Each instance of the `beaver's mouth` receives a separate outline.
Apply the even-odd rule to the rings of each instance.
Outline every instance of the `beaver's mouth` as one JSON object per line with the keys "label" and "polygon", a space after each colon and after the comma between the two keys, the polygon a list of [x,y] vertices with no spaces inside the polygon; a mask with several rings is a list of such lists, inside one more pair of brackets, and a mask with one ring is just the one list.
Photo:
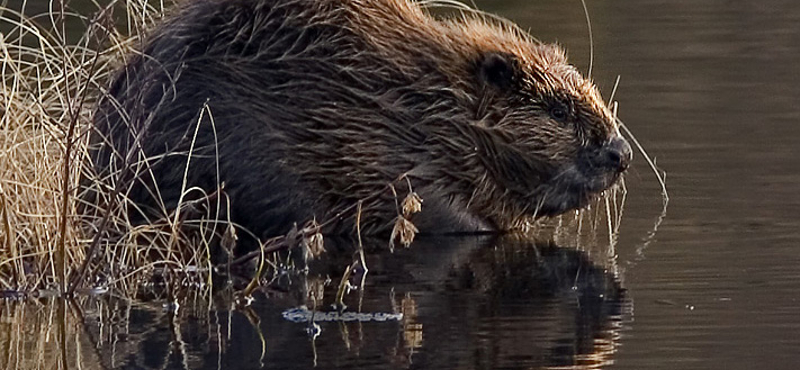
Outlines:
{"label": "beaver's mouth", "polygon": [[582,148],[573,160],[555,166],[546,159],[527,157],[518,151],[506,150],[498,152],[497,157],[502,166],[497,166],[496,177],[503,181],[505,189],[515,202],[515,206],[523,205],[522,213],[536,217],[552,216],[584,207],[596,196],[616,183],[627,168],[632,158],[630,146],[621,136],[615,136],[600,145]]}
{"label": "beaver's mouth", "polygon": [[609,171],[587,175],[576,166],[570,166],[558,175],[553,177],[543,189],[547,189],[534,195],[534,213],[537,217],[558,215],[568,211],[583,208],[593,199],[605,190],[613,186],[621,176],[621,171]]}
{"label": "beaver's mouth", "polygon": [[632,158],[631,149],[626,140],[619,136],[615,136],[596,148],[584,149],[574,162],[561,168],[545,184],[532,194],[535,201],[535,216],[549,216],[559,214],[586,206],[597,195],[615,184],[627,168]]}

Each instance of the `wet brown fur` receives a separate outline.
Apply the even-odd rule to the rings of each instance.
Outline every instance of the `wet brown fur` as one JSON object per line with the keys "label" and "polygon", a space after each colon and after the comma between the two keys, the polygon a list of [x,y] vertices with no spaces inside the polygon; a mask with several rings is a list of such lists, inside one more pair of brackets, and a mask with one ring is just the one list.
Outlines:
{"label": "wet brown fur", "polygon": [[[627,164],[603,165],[609,141],[620,140],[616,123],[593,83],[568,64],[562,48],[538,42],[510,22],[467,11],[453,19],[435,19],[416,3],[402,0],[188,0],[144,41],[141,54],[132,55],[97,108],[94,161],[99,173],[111,182],[133,182],[126,192],[135,205],[133,212],[146,219],[176,206],[189,153],[188,185],[212,191],[222,182],[231,199],[235,221],[263,236],[282,234],[294,223],[329,217],[365,198],[361,229],[368,234],[389,229],[397,213],[389,183],[394,185],[401,198],[407,191],[405,177],[426,202],[415,221],[422,232],[508,230],[537,217],[556,214],[580,207],[599,192],[612,185]],[[332,232],[352,232],[355,217],[345,217],[328,229]],[[200,120],[204,104],[209,108]]]}

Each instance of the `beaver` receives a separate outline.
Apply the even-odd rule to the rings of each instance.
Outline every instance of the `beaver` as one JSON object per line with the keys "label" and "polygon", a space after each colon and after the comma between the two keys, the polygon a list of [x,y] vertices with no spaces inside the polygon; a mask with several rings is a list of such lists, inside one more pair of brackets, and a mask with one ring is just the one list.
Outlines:
{"label": "beaver", "polygon": [[143,39],[141,51],[129,56],[99,101],[93,117],[92,162],[101,179],[124,185],[133,219],[145,220],[175,208],[181,200],[191,199],[186,189],[201,189],[207,194],[222,188],[230,202],[230,220],[261,237],[284,234],[294,225],[313,219],[338,218],[326,224],[326,233],[351,233],[357,220],[341,212],[360,202],[360,232],[376,234],[390,230],[398,214],[396,199],[413,190],[425,201],[425,208],[412,219],[421,232],[470,232],[511,230],[539,217],[556,215],[582,207],[618,180],[631,162],[631,149],[595,85],[569,64],[562,48],[539,41],[508,21],[466,9],[457,17],[437,17],[417,3],[406,0],[199,0],[183,2]]}

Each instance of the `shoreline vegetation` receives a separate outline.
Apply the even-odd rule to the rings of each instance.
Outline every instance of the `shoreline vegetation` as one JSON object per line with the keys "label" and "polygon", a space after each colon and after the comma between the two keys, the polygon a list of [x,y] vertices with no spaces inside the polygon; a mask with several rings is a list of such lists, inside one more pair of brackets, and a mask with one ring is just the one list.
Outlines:
{"label": "shoreline vegetation", "polygon": [[[65,1],[51,1],[47,12],[40,14],[28,14],[31,4],[24,0],[18,9],[0,8],[0,56],[3,61],[0,73],[3,82],[0,92],[0,133],[2,160],[0,164],[0,255],[0,288],[5,296],[22,298],[48,291],[71,294],[94,276],[87,269],[101,265],[124,265],[136,256],[122,256],[104,236],[109,234],[91,230],[92,221],[81,216],[79,190],[82,179],[93,181],[88,159],[87,141],[93,106],[113,72],[137,46],[141,36],[163,13],[163,9],[150,6],[146,1],[123,2],[114,0],[89,13],[73,11]],[[116,209],[108,213],[107,230],[133,230]],[[103,255],[98,258],[87,258],[92,250]]]}
{"label": "shoreline vegetation", "polygon": [[[180,285],[189,279],[205,287],[211,284],[211,271],[220,272],[220,266],[211,264],[210,245],[214,239],[226,250],[231,250],[236,244],[236,231],[227,220],[228,209],[223,184],[214,192],[182,204],[177,209],[146,225],[133,225],[127,221],[121,184],[109,184],[93,175],[89,160],[88,141],[94,105],[116,69],[123,65],[126,57],[140,48],[142,37],[163,15],[169,5],[161,2],[110,0],[90,12],[73,10],[62,0],[51,0],[48,12],[36,15],[26,15],[27,1],[18,9],[0,8],[0,55],[2,59],[0,99],[0,297],[21,299],[45,295],[64,296],[102,293],[112,288],[134,297],[145,276],[164,275],[158,278]],[[279,250],[296,249],[303,262],[324,252],[321,230],[327,220],[312,221],[288,231],[286,235],[264,241],[261,250],[242,256],[230,256],[222,271],[230,275],[232,269],[249,269],[249,275],[242,285],[241,297],[248,297],[259,285],[266,272],[282,270],[293,262],[278,261]],[[624,185],[611,190],[588,212],[571,213],[555,220],[558,228],[574,233],[592,229],[594,241],[607,232],[611,252],[616,241],[625,193]],[[408,219],[412,213],[419,212],[422,202],[415,193],[397,194],[394,185],[409,182],[402,174],[384,190],[394,192],[398,215],[389,243],[408,246],[418,231]],[[356,254],[351,265],[343,267],[342,283],[347,281],[349,272],[366,266],[361,236],[356,234]],[[83,204],[79,191],[87,180],[100,196],[94,204]],[[361,216],[359,203],[328,219]],[[340,303],[344,284],[336,296]]]}

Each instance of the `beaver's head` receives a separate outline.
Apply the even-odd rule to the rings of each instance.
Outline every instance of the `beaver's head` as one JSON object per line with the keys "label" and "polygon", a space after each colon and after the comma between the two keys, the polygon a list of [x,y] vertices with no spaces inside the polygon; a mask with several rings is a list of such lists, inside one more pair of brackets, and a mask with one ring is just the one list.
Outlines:
{"label": "beaver's head", "polygon": [[[460,41],[470,46],[466,71],[476,97],[469,108],[475,113],[469,132],[487,175],[480,188],[490,190],[492,199],[501,201],[493,207],[495,221],[501,224],[514,223],[519,217],[555,215],[585,206],[593,197],[613,185],[628,167],[632,157],[631,147],[620,134],[615,118],[602,99],[595,85],[569,64],[561,48],[532,40],[519,30],[488,25],[484,22],[477,25],[461,25],[465,38]],[[480,206],[486,208],[488,200]]]}

